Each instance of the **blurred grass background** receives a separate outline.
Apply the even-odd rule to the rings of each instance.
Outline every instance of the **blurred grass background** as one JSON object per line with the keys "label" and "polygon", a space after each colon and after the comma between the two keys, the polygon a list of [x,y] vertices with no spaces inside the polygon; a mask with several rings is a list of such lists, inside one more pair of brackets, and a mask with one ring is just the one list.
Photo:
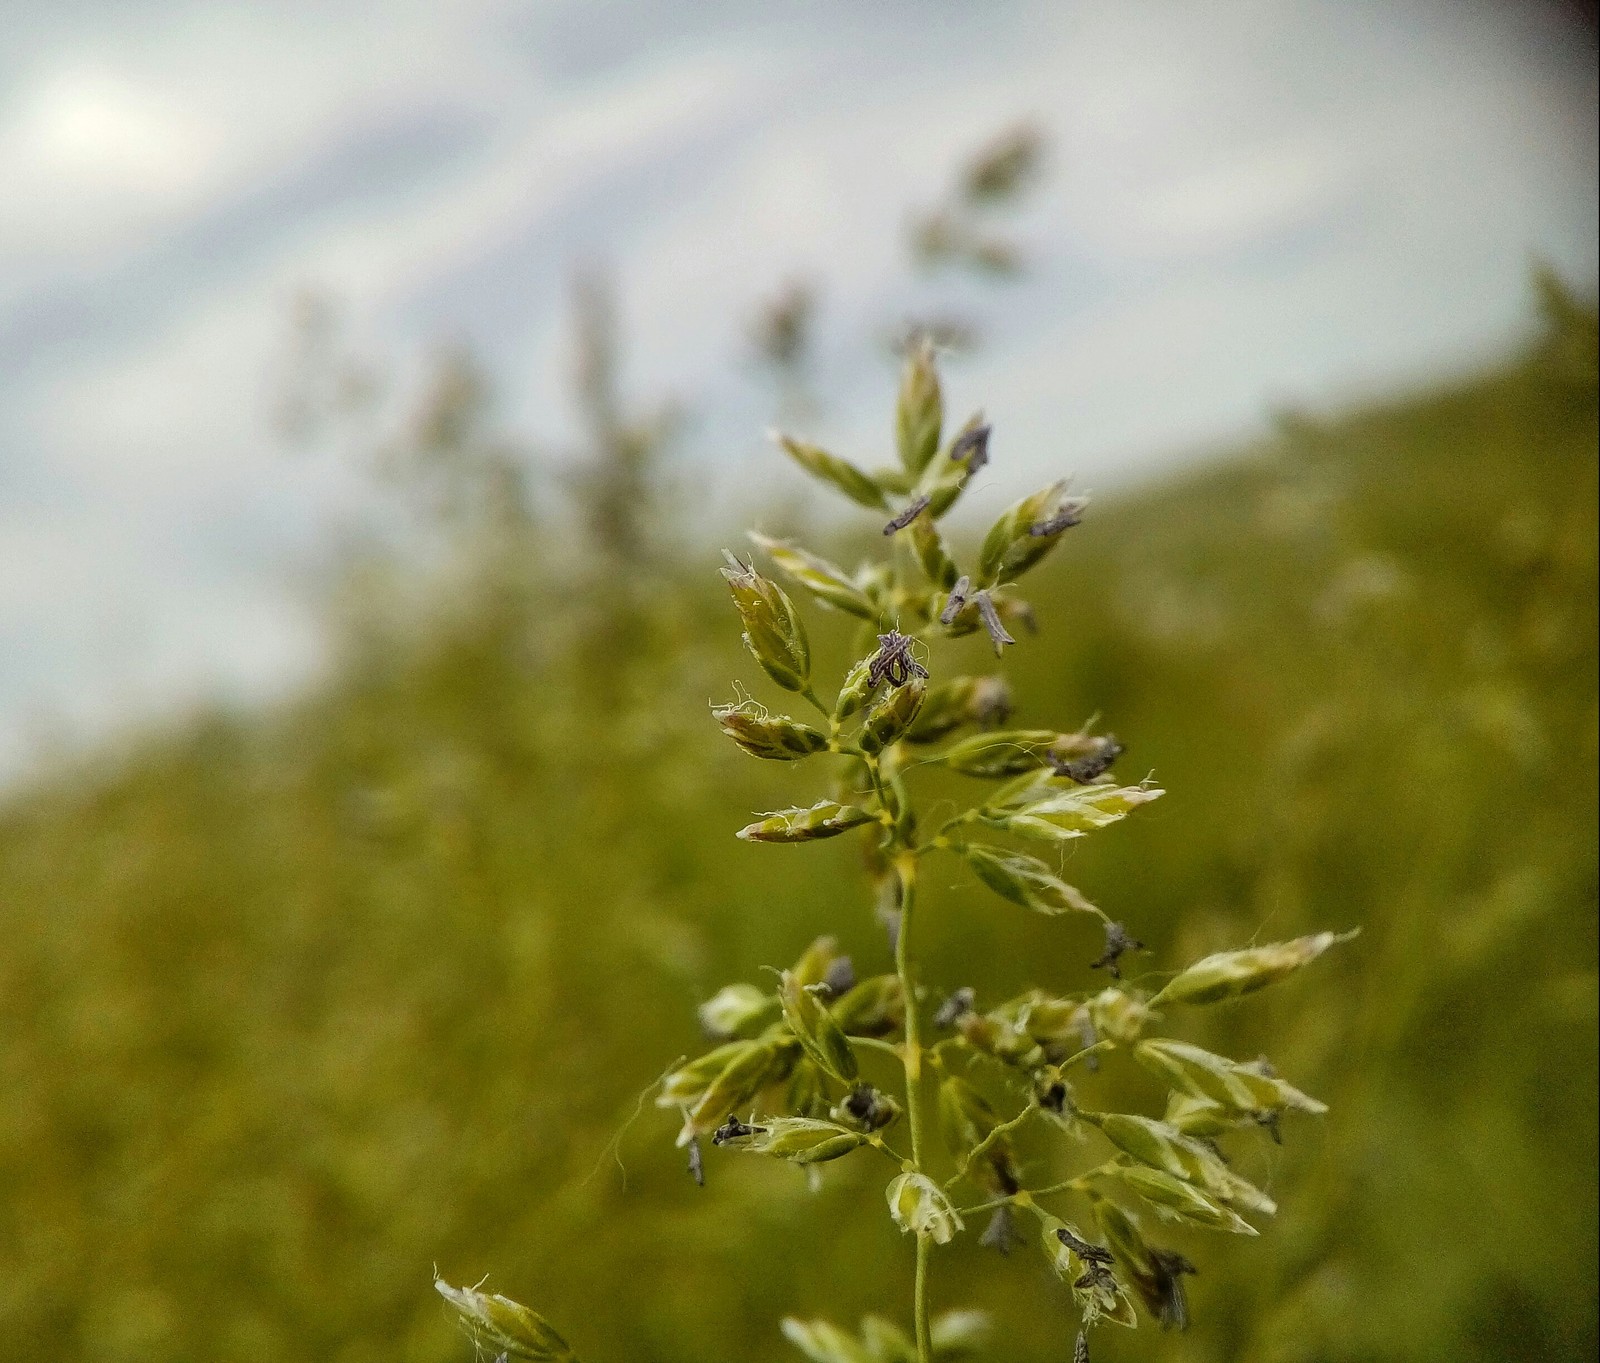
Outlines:
{"label": "blurred grass background", "polygon": [[[749,761],[717,736],[704,707],[752,676],[706,548],[654,547],[626,592],[608,559],[588,583],[552,576],[539,523],[509,518],[423,599],[353,586],[341,666],[320,692],[276,713],[215,713],[113,758],[76,763],[10,794],[0,826],[0,1357],[80,1363],[442,1363],[468,1353],[428,1286],[433,1270],[535,1303],[589,1360],[777,1360],[780,1315],[906,1314],[911,1256],[883,1213],[877,1169],[843,1161],[814,1197],[793,1170],[715,1156],[698,1190],[653,1108],[612,1143],[667,1062],[698,1047],[692,1006],[723,983],[793,959],[817,931],[836,931],[865,971],[888,959],[847,839],[810,849],[747,847],[730,836],[751,811],[808,797],[818,776]],[[1148,814],[1084,842],[1071,877],[1156,949],[1141,968],[1164,971],[1209,950],[1360,923],[1363,937],[1301,977],[1242,1006],[1174,1019],[1179,1034],[1244,1057],[1265,1049],[1289,1079],[1333,1105],[1326,1123],[1296,1122],[1253,1169],[1284,1205],[1263,1239],[1205,1245],[1189,1335],[1107,1335],[1096,1358],[1213,1360],[1588,1359],[1596,1348],[1596,409],[1593,312],[1551,292],[1543,341],[1475,380],[1330,420],[1285,414],[1275,440],[1095,509],[1031,585],[1043,632],[1009,654],[1021,723],[1074,725],[1094,713],[1130,745],[1124,776],[1155,772],[1170,795]],[[1087,987],[1093,933],[1005,906],[950,870],[924,919],[927,977],[1007,995],[1024,986]],[[999,1313],[999,1358],[1026,1363],[1067,1357],[1071,1307],[1037,1254],[994,1259],[966,1243],[938,1259],[938,1300]],[[644,495],[621,460],[620,505]]]}

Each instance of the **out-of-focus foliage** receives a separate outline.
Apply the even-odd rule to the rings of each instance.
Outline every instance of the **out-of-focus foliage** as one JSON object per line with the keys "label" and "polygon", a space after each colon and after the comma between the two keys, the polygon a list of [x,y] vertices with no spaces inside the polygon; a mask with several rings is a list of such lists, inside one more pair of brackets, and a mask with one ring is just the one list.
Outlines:
{"label": "out-of-focus foliage", "polygon": [[777,380],[780,403],[786,416],[803,417],[815,402],[808,387],[819,304],[819,292],[815,284],[797,277],[788,281],[758,308],[750,323],[750,342],[755,358]]}
{"label": "out-of-focus foliage", "polygon": [[[541,575],[536,532],[512,593],[494,556],[415,632],[367,628],[335,682],[286,714],[214,717],[100,771],[75,771],[12,796],[0,827],[0,1356],[79,1363],[461,1360],[467,1347],[429,1287],[433,1272],[539,1304],[584,1359],[681,1362],[784,1357],[778,1318],[857,1320],[906,1297],[897,1233],[839,1164],[815,1198],[798,1171],[720,1160],[702,1191],[648,1121],[622,1131],[665,1057],[698,1050],[692,1007],[754,960],[791,961],[812,937],[821,903],[865,975],[884,968],[888,949],[840,841],[790,859],[727,834],[800,791],[787,764],[752,763],[718,735],[704,707],[737,657],[715,573],[664,559],[650,570],[665,602],[643,630],[596,631],[571,579]],[[1275,441],[1182,481],[1091,511],[1073,548],[1030,579],[1048,630],[1015,657],[1016,720],[1105,710],[1134,742],[1122,772],[1157,771],[1167,799],[1072,852],[1072,880],[1162,954],[1123,963],[1150,982],[1211,950],[1359,923],[1364,935],[1316,967],[1339,1006],[1310,1010],[1296,982],[1192,1018],[1188,1037],[1245,1056],[1270,1036],[1274,1061],[1332,1109],[1324,1123],[1286,1123],[1286,1146],[1242,1172],[1286,1201],[1273,1237],[1208,1244],[1186,1334],[1118,1338],[1111,1356],[1204,1362],[1588,1358],[1596,1345],[1596,414],[1591,313],[1566,303],[1536,355],[1460,388],[1338,420],[1285,417]],[[921,934],[930,973],[987,991],[1088,985],[1099,934],[1010,908],[955,872],[932,885]],[[1006,1260],[958,1245],[964,1298],[1013,1328],[995,1356],[1022,1363],[1068,1356],[1070,1309],[1032,1255]],[[1135,1102],[1157,1082],[1130,1063],[1121,1078]]]}
{"label": "out-of-focus foliage", "polygon": [[911,247],[916,260],[926,268],[961,267],[999,276],[1015,275],[1023,264],[1020,250],[1009,238],[998,232],[991,220],[996,210],[1013,206],[1040,175],[1046,146],[1039,129],[1024,123],[1001,133],[969,158],[939,206],[918,215],[912,224]]}
{"label": "out-of-focus foliage", "polygon": [[[1028,254],[1012,235],[1013,218],[1042,174],[1047,161],[1047,141],[1039,128],[1026,122],[1001,130],[968,155],[934,206],[910,213],[906,245],[911,264],[922,275],[968,274],[989,282],[1014,281],[1026,272]],[[756,305],[748,324],[751,359],[774,382],[777,411],[783,424],[809,425],[825,404],[812,385],[818,358],[822,288],[817,279],[795,275]],[[886,349],[900,357],[911,353],[926,340],[945,354],[972,352],[982,344],[982,327],[971,315],[943,308],[897,319],[879,329]],[[308,357],[321,355],[315,310],[301,316],[300,329]],[[314,372],[312,386],[319,392],[340,387]],[[299,409],[291,404],[285,414],[291,419]]]}

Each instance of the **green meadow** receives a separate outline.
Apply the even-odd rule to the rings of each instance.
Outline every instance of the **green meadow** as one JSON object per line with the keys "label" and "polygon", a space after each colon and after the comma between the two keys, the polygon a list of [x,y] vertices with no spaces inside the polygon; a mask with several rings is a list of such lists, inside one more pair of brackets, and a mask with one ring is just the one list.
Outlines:
{"label": "green meadow", "polygon": [[[879,1170],[839,1161],[814,1193],[797,1170],[708,1151],[707,1187],[696,1188],[647,1089],[672,1061],[701,1047],[693,1007],[720,986],[793,961],[820,930],[833,931],[867,974],[889,963],[851,838],[811,847],[752,847],[731,836],[756,811],[815,799],[814,774],[745,757],[718,734],[706,707],[743,685],[773,700],[739,643],[712,544],[693,544],[555,588],[535,520],[425,593],[407,628],[394,604],[347,605],[331,675],[310,694],[260,713],[220,711],[32,778],[0,806],[0,1358],[80,1363],[443,1363],[471,1356],[430,1283],[480,1280],[546,1314],[591,1363],[730,1363],[791,1357],[779,1317],[902,1312],[912,1255],[881,1207]],[[1129,969],[1147,988],[1204,952],[1353,926],[1359,938],[1264,995],[1181,1019],[1184,1037],[1243,1059],[1265,1052],[1288,1080],[1331,1105],[1325,1120],[1293,1119],[1240,1164],[1282,1204],[1267,1235],[1206,1244],[1187,1334],[1099,1332],[1095,1359],[1251,1363],[1588,1359],[1596,1327],[1596,405],[1593,315],[1567,305],[1527,351],[1472,379],[1344,414],[1283,414],[1272,437],[1152,486],[1101,500],[1029,584],[1041,631],[1008,653],[1020,725],[1099,719],[1127,745],[1122,779],[1153,775],[1169,793],[1146,813],[1077,844],[1070,878],[1151,946]],[[919,931],[927,974],[1003,998],[1025,985],[1086,989],[1098,931],[1001,903],[954,862],[932,880]],[[1031,1247],[1002,1260],[966,1239],[937,1262],[940,1304],[991,1308],[1007,1363],[1066,1360],[1075,1330],[1069,1295]],[[1151,1079],[1114,1057],[1096,1082],[1153,1103]],[[1022,1144],[1031,1168],[1072,1167],[1059,1133]],[[819,666],[843,667],[849,630],[840,624]],[[775,486],[802,479],[773,455]]]}

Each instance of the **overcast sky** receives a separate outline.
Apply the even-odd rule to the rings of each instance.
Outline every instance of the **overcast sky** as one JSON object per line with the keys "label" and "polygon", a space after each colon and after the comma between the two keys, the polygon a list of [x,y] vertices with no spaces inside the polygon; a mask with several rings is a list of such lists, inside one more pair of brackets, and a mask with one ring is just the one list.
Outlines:
{"label": "overcast sky", "polygon": [[1079,486],[1110,488],[1255,426],[1285,402],[1321,407],[1483,361],[1527,326],[1529,261],[1541,256],[1592,288],[1596,247],[1595,69],[1592,46],[1553,5],[1351,0],[1071,0],[767,3],[706,0],[384,1],[0,0],[0,729],[0,777],[18,769],[43,732],[79,736],[207,694],[268,695],[305,675],[317,656],[316,624],[293,579],[358,493],[335,462],[288,457],[269,429],[271,375],[283,365],[290,300],[308,286],[340,297],[360,344],[401,368],[443,338],[473,341],[504,385],[508,424],[538,437],[565,433],[561,305],[573,261],[607,259],[620,273],[634,391],[685,398],[696,414],[692,455],[733,487],[760,479],[751,450],[771,411],[743,352],[750,307],[785,277],[807,274],[824,290],[817,383],[829,400],[825,434],[855,454],[879,456],[891,378],[875,344],[885,324],[935,297],[905,263],[906,208],[936,198],[958,158],[1000,126],[1027,115],[1051,137],[1051,172],[1015,226],[1032,264],[1022,282],[953,294],[981,323],[986,345],[951,374],[957,406],[984,405],[1010,472],[1075,469]]}

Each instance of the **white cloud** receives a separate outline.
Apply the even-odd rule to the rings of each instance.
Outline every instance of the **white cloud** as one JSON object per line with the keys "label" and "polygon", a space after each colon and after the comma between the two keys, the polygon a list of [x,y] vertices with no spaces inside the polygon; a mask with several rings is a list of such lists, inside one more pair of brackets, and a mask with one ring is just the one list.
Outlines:
{"label": "white cloud", "polygon": [[0,182],[7,185],[7,212],[0,216],[0,305],[38,283],[46,272],[109,268],[161,244],[160,228],[168,233],[310,161],[341,136],[386,124],[417,107],[488,104],[507,86],[504,63],[473,31],[493,5],[484,0],[445,7],[420,4],[386,6],[381,24],[363,6],[175,5],[132,30],[119,25],[117,10],[60,34],[33,54],[0,107]]}
{"label": "white cloud", "polygon": [[183,105],[107,71],[88,66],[68,66],[54,71],[18,99],[11,120],[0,129],[0,178],[7,186],[8,210],[0,216],[0,302],[4,301],[8,274],[13,291],[30,284],[38,272],[66,259],[87,259],[114,242],[192,204],[219,149],[213,131]]}
{"label": "white cloud", "polygon": [[19,162],[32,163],[39,186],[51,183],[113,195],[127,193],[162,195],[192,185],[215,149],[213,140],[189,113],[106,72],[81,68],[60,70],[27,97],[13,133],[17,146],[10,150]]}
{"label": "white cloud", "polygon": [[[287,298],[305,283],[333,288],[372,344],[401,354],[443,329],[478,335],[518,381],[509,406],[549,430],[559,403],[557,285],[575,252],[621,262],[633,386],[699,398],[707,458],[731,467],[766,414],[735,367],[748,306],[797,269],[825,285],[823,381],[836,402],[829,425],[853,449],[882,445],[886,371],[868,333],[931,295],[902,265],[902,212],[941,185],[954,156],[1015,115],[1036,115],[1056,140],[1052,176],[1022,220],[1037,267],[1026,282],[991,296],[958,288],[987,324],[989,348],[951,373],[958,402],[980,397],[1000,426],[997,448],[1019,477],[1064,463],[1099,485],[1154,467],[1154,457],[1251,424],[1272,402],[1341,392],[1469,358],[1520,324],[1529,250],[1592,273],[1594,246],[1593,72],[1471,6],[1298,4],[1029,3],[924,11],[840,4],[801,24],[764,7],[551,3],[530,12],[503,0],[365,5],[287,1],[104,11],[11,39],[12,88],[0,96],[0,334],[22,358],[0,386],[0,730],[48,696],[71,714],[115,715],[119,676],[186,695],[222,679],[284,680],[310,664],[305,622],[268,565],[304,551],[352,489],[334,469],[288,463],[265,436],[264,379],[281,344]],[[128,648],[96,654],[108,620],[134,622]]]}

